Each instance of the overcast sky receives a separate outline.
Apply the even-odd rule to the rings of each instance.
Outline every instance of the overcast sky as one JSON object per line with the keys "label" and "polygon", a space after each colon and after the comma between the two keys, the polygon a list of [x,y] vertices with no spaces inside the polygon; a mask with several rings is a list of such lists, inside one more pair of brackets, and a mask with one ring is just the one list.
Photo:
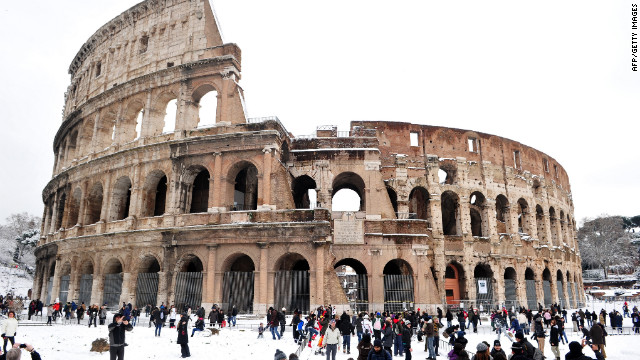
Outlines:
{"label": "overcast sky", "polygon": [[[238,43],[243,52],[242,84],[250,117],[276,115],[294,135],[312,134],[318,125],[333,124],[346,131],[350,120],[388,120],[471,129],[513,139],[542,151],[558,160],[569,174],[574,199],[576,219],[602,214],[639,215],[640,153],[637,138],[640,134],[640,72],[631,72],[631,1],[378,1],[212,0],[226,42]],[[0,3],[0,101],[3,135],[0,144],[0,224],[11,213],[26,211],[41,216],[43,207],[40,193],[51,177],[53,164],[53,138],[62,120],[63,95],[71,79],[66,69],[81,46],[99,27],[140,1],[35,0]]]}

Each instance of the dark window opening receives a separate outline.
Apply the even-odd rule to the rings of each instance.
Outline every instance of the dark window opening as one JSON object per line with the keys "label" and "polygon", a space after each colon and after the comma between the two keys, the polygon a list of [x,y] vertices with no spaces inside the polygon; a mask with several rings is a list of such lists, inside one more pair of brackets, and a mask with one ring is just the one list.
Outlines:
{"label": "dark window opening", "polygon": [[253,165],[249,165],[241,170],[236,176],[235,181],[233,210],[257,210],[258,188],[257,168]]}
{"label": "dark window opening", "polygon": [[155,195],[154,216],[162,216],[165,212],[166,201],[167,187],[167,177],[163,176],[159,181],[156,190]]}
{"label": "dark window opening", "polygon": [[96,65],[96,75],[94,76],[99,77],[101,74],[101,61],[98,61]]}
{"label": "dark window opening", "polygon": [[142,36],[140,40],[140,48],[139,53],[141,54],[146,52],[148,48],[149,37],[146,35],[144,36]]}
{"label": "dark window opening", "polygon": [[193,184],[191,207],[190,208],[190,213],[199,213],[208,212],[209,183],[209,172],[206,170],[202,170],[196,177]]}

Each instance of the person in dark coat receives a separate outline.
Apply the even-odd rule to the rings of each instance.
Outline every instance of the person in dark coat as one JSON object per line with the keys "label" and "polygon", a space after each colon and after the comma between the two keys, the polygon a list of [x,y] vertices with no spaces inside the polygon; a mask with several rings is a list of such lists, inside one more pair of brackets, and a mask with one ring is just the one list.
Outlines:
{"label": "person in dark coat", "polygon": [[371,335],[367,333],[362,335],[362,340],[358,343],[357,347],[359,354],[357,360],[367,360],[367,358],[369,354],[372,350],[373,349],[373,345],[371,342]]}
{"label": "person in dark coat", "polygon": [[451,312],[448,308],[445,316],[447,321],[447,327],[451,327],[452,325],[453,318],[453,314]]}
{"label": "person in dark coat", "polygon": [[109,347],[110,356],[111,360],[124,360],[125,336],[125,331],[133,331],[133,326],[126,320],[124,320],[123,314],[115,314],[112,323],[108,325],[109,337],[109,341],[110,349]]}
{"label": "person in dark coat", "polygon": [[392,360],[391,354],[387,351],[383,349],[382,345],[382,341],[378,339],[374,340],[374,344],[373,348],[369,353],[367,357],[367,360]]}
{"label": "person in dark coat", "polygon": [[490,353],[490,354],[492,358],[496,358],[500,354],[506,359],[507,357],[505,351],[502,349],[501,344],[499,340],[495,340],[494,343],[493,347]]}
{"label": "person in dark coat", "polygon": [[[569,345],[570,352],[565,355],[565,360],[594,360],[594,359],[583,354],[582,350],[586,343],[583,339],[583,343],[581,344],[575,341],[571,342]],[[596,344],[592,344],[591,347],[596,357],[596,360],[604,360],[604,357]]]}
{"label": "person in dark coat", "polygon": [[383,345],[384,349],[390,353],[392,353],[392,348],[394,341],[395,335],[394,335],[391,321],[390,319],[385,322],[384,327],[382,330],[382,337]]}
{"label": "person in dark coat", "polygon": [[605,338],[606,332],[602,323],[599,322],[594,324],[590,330],[590,334],[591,340],[593,344],[598,345],[600,351],[605,358],[606,356],[606,349],[605,351],[606,343]]}
{"label": "person in dark coat", "polygon": [[350,354],[350,345],[351,341],[350,339],[353,334],[354,336],[354,327],[351,322],[349,315],[344,312],[341,316],[338,328],[342,337],[342,344],[343,352]]}
{"label": "person in dark coat", "polygon": [[188,317],[184,314],[183,314],[178,324],[177,329],[178,335],[177,342],[181,347],[181,357],[183,358],[190,357],[190,352],[188,344],[189,340],[187,325],[188,325]]}
{"label": "person in dark coat", "polygon": [[[525,338],[523,333],[521,331],[517,332],[515,336],[516,340],[513,344],[519,343],[521,349],[524,351],[524,355],[526,358],[533,359],[534,353],[535,353],[535,349],[533,345]],[[512,349],[513,351],[513,347],[512,345]]]}
{"label": "person in dark coat", "polygon": [[412,333],[411,322],[407,322],[405,326],[403,327],[402,332],[402,338],[403,348],[405,355],[405,360],[411,360],[412,358],[411,351],[412,353],[411,343]]}

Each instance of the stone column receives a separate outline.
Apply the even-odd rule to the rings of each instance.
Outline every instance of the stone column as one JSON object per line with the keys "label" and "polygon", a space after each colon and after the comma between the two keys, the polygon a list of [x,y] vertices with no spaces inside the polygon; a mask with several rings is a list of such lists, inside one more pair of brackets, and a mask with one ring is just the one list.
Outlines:
{"label": "stone column", "polygon": [[223,180],[222,171],[222,152],[215,152],[212,154],[214,158],[213,173],[211,177],[212,185],[210,182],[209,203],[213,211],[223,211],[224,199],[224,195],[222,189]]}
{"label": "stone column", "polygon": [[221,299],[219,295],[216,298],[216,294],[220,294],[220,291],[215,291],[216,287],[215,278],[216,280],[216,260],[218,244],[209,244],[208,247],[208,259],[207,263],[206,284],[206,289],[205,296],[202,303],[210,303],[212,304],[217,303],[221,303]]}
{"label": "stone column", "polygon": [[53,300],[59,297],[60,275],[59,276],[61,269],[62,263],[60,258],[56,258],[55,262],[55,266],[52,289],[51,298]]}
{"label": "stone column", "polygon": [[103,303],[104,279],[104,275],[101,273],[96,274],[94,269],[92,289],[91,304],[97,304],[102,305]]}
{"label": "stone column", "polygon": [[526,266],[516,267],[516,285],[517,293],[516,291],[517,298],[519,305],[527,307],[528,301],[527,302],[526,281],[525,273],[526,271]]}
{"label": "stone column", "polygon": [[258,278],[256,282],[254,279],[254,313],[259,314],[266,314],[268,299],[268,269],[269,261],[268,259],[269,251],[267,242],[258,242],[257,244],[260,248],[260,258],[258,266]]}
{"label": "stone column", "polygon": [[169,304],[169,293],[167,277],[170,275],[166,272],[158,272],[158,287],[156,304],[160,304],[164,302],[164,303]]}
{"label": "stone column", "polygon": [[[272,154],[273,148],[268,146],[263,149],[263,172],[262,181],[259,192],[258,201],[261,209],[266,210],[271,209],[271,174]],[[262,198],[262,202],[260,205],[260,198]]]}
{"label": "stone column", "polygon": [[506,300],[505,291],[505,282],[504,277],[505,267],[498,264],[493,272],[493,278],[495,281],[495,286],[492,287],[494,299],[494,303],[497,302],[505,305]]}
{"label": "stone column", "polygon": [[385,263],[380,260],[382,253],[382,249],[371,249],[368,255],[372,258],[371,265],[371,273],[368,275],[369,297],[370,306],[369,311],[374,312],[378,311],[382,312],[384,309],[384,276],[383,272]]}
{"label": "stone column", "polygon": [[548,211],[544,211],[544,223],[547,241],[547,245],[551,248],[554,244],[554,241],[551,232],[551,219],[550,219]]}
{"label": "stone column", "polygon": [[137,273],[133,274],[129,272],[123,272],[122,275],[123,276],[122,287],[119,303],[124,303],[122,302],[128,303],[132,301],[135,297],[135,291],[132,296],[131,291],[132,280],[137,282]]}
{"label": "stone column", "polygon": [[473,304],[477,301],[476,284],[476,280],[474,275],[474,271],[473,264],[468,264],[464,263],[464,270],[466,278],[465,281],[467,296],[469,300],[465,306],[466,307]]}
{"label": "stone column", "polygon": [[85,223],[85,214],[86,204],[88,200],[88,183],[86,180],[81,186],[82,192],[82,196],[79,207],[78,212],[77,224],[81,225],[82,227]]}
{"label": "stone column", "polygon": [[325,241],[317,241],[314,242],[316,253],[316,263],[315,270],[316,276],[315,283],[316,285],[315,294],[311,294],[310,298],[315,300],[316,303],[310,302],[310,307],[313,308],[325,303],[324,302],[324,292],[325,288],[324,285],[325,265],[324,263]]}
{"label": "stone column", "polygon": [[112,191],[111,186],[112,186],[111,181],[111,176],[112,176],[111,172],[106,172],[104,179],[103,196],[101,213],[101,217],[100,221],[107,222],[110,216],[109,212],[109,208],[111,203],[111,195]]}
{"label": "stone column", "polygon": [[52,204],[53,208],[51,219],[51,225],[49,231],[49,233],[55,233],[58,229],[54,228],[56,227],[58,209],[59,193],[56,191],[54,198],[53,205]]}
{"label": "stone column", "polygon": [[541,277],[540,279],[536,280],[536,294],[537,302],[540,304],[544,304],[544,295],[543,284],[543,280]]}
{"label": "stone column", "polygon": [[459,195],[459,205],[457,210],[457,219],[458,235],[462,235],[464,237],[472,238],[471,224],[470,217],[470,210],[469,197],[465,196]]}

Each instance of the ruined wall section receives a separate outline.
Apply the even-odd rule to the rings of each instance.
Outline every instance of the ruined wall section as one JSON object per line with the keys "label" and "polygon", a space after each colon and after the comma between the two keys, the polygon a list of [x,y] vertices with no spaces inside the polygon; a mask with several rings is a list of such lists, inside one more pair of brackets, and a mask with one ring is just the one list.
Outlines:
{"label": "ruined wall section", "polygon": [[88,100],[110,88],[136,78],[170,67],[194,61],[202,58],[206,49],[222,45],[222,40],[208,0],[147,0],[136,5],[121,14],[100,28],[80,49],[69,68],[71,82],[66,95],[63,119]]}

